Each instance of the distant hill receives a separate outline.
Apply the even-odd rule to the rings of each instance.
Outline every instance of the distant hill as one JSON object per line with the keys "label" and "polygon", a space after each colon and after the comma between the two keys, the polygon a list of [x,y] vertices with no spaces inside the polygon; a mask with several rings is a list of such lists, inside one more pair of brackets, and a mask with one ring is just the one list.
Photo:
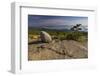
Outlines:
{"label": "distant hill", "polygon": [[[45,32],[45,30],[58,31],[72,31],[71,28],[75,25],[47,25],[49,26],[45,25],[44,26],[43,25],[39,26],[31,27],[33,26],[29,27],[29,29],[33,29],[44,30]],[[81,30],[79,31],[87,32],[88,30],[87,26],[80,25],[82,26],[80,26]]]}

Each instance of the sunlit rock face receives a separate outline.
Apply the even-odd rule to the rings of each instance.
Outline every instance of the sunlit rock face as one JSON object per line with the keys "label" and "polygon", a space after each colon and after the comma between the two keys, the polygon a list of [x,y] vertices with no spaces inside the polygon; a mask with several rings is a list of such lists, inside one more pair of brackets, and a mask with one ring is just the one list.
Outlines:
{"label": "sunlit rock face", "polygon": [[52,39],[50,35],[46,32],[45,31],[41,31],[40,36],[42,42],[47,42],[48,43],[52,41]]}

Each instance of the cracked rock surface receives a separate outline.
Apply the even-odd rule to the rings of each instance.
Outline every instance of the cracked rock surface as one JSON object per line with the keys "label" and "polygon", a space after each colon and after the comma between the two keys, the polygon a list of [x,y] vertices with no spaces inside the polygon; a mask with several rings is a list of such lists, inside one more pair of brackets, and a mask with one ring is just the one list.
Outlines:
{"label": "cracked rock surface", "polygon": [[61,40],[63,41],[57,40],[53,40],[52,42],[48,43],[44,43],[40,41],[35,41],[32,43],[28,45],[28,60],[45,60],[60,59],[77,59],[84,58],[88,58],[88,53],[87,42],[81,43],[76,41],[70,40]]}

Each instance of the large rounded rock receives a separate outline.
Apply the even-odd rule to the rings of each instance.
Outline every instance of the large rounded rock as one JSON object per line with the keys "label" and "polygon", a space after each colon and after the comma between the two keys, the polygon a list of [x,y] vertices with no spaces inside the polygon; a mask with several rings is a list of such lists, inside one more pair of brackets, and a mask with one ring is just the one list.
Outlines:
{"label": "large rounded rock", "polygon": [[42,42],[51,42],[52,40],[51,36],[46,32],[45,31],[41,31],[40,36]]}

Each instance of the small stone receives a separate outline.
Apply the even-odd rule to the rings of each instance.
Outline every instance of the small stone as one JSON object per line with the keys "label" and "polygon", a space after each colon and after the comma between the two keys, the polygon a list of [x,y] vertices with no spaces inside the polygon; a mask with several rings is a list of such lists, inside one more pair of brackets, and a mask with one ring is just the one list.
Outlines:
{"label": "small stone", "polygon": [[45,48],[47,47],[44,45],[39,46],[44,49]]}

